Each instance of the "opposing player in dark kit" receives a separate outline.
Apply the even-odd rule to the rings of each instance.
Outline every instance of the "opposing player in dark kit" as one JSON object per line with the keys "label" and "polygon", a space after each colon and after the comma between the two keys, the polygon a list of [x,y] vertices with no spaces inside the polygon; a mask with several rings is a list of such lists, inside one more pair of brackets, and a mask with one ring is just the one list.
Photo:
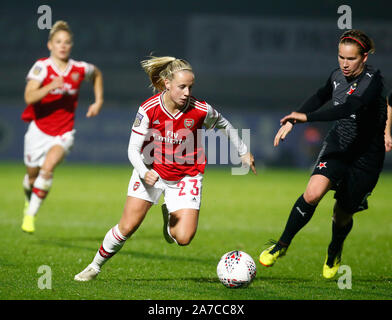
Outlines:
{"label": "opposing player in dark kit", "polygon": [[[386,91],[380,71],[366,64],[369,53],[374,53],[374,43],[367,35],[358,30],[347,30],[340,38],[338,48],[338,56],[339,68],[333,70],[325,85],[306,101],[297,112],[293,112],[281,119],[281,127],[275,137],[274,145],[278,146],[280,141],[285,139],[296,123],[337,120],[325,139],[324,143],[305,191],[297,200],[292,208],[285,228],[279,240],[260,254],[260,263],[265,266],[272,266],[278,258],[284,256],[293,238],[310,220],[319,202],[329,190],[335,190],[335,204],[333,209],[332,230],[332,238],[328,247],[322,275],[328,279],[334,277],[340,265],[344,240],[352,229],[354,213],[368,208],[367,199],[376,185],[384,162],[386,146],[384,139],[387,115]],[[332,106],[320,109],[328,100],[332,100]],[[390,117],[387,122],[391,122]]]}

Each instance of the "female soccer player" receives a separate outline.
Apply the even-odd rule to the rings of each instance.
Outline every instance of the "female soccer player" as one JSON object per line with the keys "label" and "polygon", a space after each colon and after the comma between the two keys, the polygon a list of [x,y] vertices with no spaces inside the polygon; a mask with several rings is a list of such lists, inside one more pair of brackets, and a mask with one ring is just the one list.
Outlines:
{"label": "female soccer player", "polygon": [[99,250],[90,264],[73,278],[78,281],[88,281],[95,278],[106,261],[122,248],[125,242],[137,229],[153,204],[157,204],[161,195],[164,194],[165,203],[162,207],[164,222],[163,232],[166,240],[170,243],[175,242],[179,245],[184,246],[190,243],[196,232],[198,222],[205,160],[204,151],[197,132],[203,127],[224,129],[238,151],[244,165],[249,166],[256,175],[253,157],[232,126],[221,114],[204,101],[198,100],[191,95],[195,77],[191,66],[187,61],[170,57],[153,57],[140,63],[150,79],[152,87],[159,92],[147,100],[140,106],[133,124],[129,145],[128,155],[134,169],[128,188],[128,193],[122,217],[117,225],[108,231]]}
{"label": "female soccer player", "polygon": [[47,45],[50,52],[50,57],[37,60],[27,75],[27,82],[24,96],[27,106],[22,115],[23,120],[30,123],[25,135],[24,148],[24,160],[27,171],[23,183],[26,199],[22,229],[26,232],[31,233],[35,231],[34,221],[36,215],[52,184],[53,174],[56,167],[70,151],[74,141],[74,118],[77,105],[79,89],[84,79],[93,82],[95,101],[88,109],[86,117],[94,117],[100,112],[103,102],[103,79],[102,74],[98,68],[91,64],[70,59],[70,55],[73,43],[73,35],[67,23],[63,21],[57,21],[53,26],[49,34],[49,39]]}
{"label": "female soccer player", "polygon": [[[369,54],[374,52],[374,42],[365,34],[358,30],[348,30],[341,35],[338,47],[338,56],[339,68],[333,70],[325,85],[306,101],[299,110],[288,115],[281,119],[281,127],[274,139],[274,146],[278,146],[280,141],[284,139],[296,123],[337,120],[326,138],[305,191],[296,201],[291,211],[285,228],[278,242],[262,252],[260,256],[260,263],[265,266],[272,266],[278,258],[284,256],[295,234],[308,223],[321,199],[331,189],[336,191],[335,196],[336,201],[333,209],[332,236],[323,268],[323,277],[328,278],[334,277],[340,265],[343,243],[353,226],[353,213],[367,209],[367,198],[375,187],[383,165],[385,155],[384,132],[386,125],[386,93],[380,71],[366,64]],[[328,100],[332,100],[333,107],[320,109]]]}

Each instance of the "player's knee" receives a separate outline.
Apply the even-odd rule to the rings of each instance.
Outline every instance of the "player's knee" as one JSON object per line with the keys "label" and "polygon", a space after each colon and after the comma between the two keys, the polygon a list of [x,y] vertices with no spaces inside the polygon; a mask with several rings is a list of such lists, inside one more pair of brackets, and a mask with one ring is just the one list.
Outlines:
{"label": "player's knee", "polygon": [[128,238],[136,231],[139,225],[135,225],[134,223],[128,223],[120,222],[118,226],[120,233],[124,236]]}
{"label": "player's knee", "polygon": [[46,180],[51,180],[53,177],[53,171],[45,170],[46,169],[41,169],[39,172],[39,176]]}
{"label": "player's knee", "polygon": [[189,234],[183,233],[181,234],[177,234],[175,237],[175,239],[178,245],[182,246],[186,246],[190,244],[194,236],[194,234]]}
{"label": "player's knee", "polygon": [[313,205],[317,205],[319,203],[323,196],[323,192],[320,192],[322,191],[315,188],[310,188],[305,191],[304,196],[303,196],[305,201],[309,204]]}
{"label": "player's knee", "polygon": [[27,173],[24,178],[23,183],[25,187],[32,186],[37,178],[39,174],[39,170],[35,170],[37,171]]}
{"label": "player's knee", "polygon": [[347,225],[352,219],[353,215],[352,211],[354,210],[349,208],[344,208],[336,202],[334,208],[333,216],[333,220],[336,224],[337,226],[341,227]]}
{"label": "player's knee", "polygon": [[31,185],[29,186],[33,186],[35,181],[37,177],[38,176],[29,176],[28,179],[28,183]]}
{"label": "player's knee", "polygon": [[179,239],[178,240],[176,239],[178,245],[181,246],[186,246],[190,244],[191,240]]}

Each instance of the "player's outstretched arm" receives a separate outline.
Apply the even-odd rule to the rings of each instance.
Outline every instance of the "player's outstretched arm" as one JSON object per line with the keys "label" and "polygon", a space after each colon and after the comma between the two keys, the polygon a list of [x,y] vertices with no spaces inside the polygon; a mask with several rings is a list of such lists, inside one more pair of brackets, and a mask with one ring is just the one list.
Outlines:
{"label": "player's outstretched arm", "polygon": [[280,141],[285,139],[287,135],[292,129],[294,125],[290,122],[286,122],[285,124],[281,126],[274,139],[274,145],[275,147],[279,145]]}
{"label": "player's outstretched arm", "polygon": [[103,105],[104,99],[104,94],[103,77],[102,72],[95,66],[93,78],[93,87],[95,99],[95,102],[89,106],[86,116],[87,117],[94,117],[99,114],[100,111]]}
{"label": "player's outstretched arm", "polygon": [[280,120],[280,124],[283,125],[287,123],[285,122],[299,123],[303,123],[307,121],[307,115],[304,113],[297,112],[293,112],[291,113]]}
{"label": "player's outstretched arm", "polygon": [[208,112],[204,124],[208,129],[216,128],[217,129],[222,129],[237,150],[238,154],[240,155],[243,166],[250,167],[253,173],[257,176],[257,173],[255,165],[254,156],[248,151],[247,147],[238,134],[238,130],[233,127],[229,121],[213,108],[208,104]]}

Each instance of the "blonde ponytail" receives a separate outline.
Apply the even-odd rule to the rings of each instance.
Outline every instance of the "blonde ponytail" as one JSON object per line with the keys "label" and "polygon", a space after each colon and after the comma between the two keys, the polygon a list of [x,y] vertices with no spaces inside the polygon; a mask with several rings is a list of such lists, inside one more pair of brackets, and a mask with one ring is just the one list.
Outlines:
{"label": "blonde ponytail", "polygon": [[73,35],[71,30],[67,22],[62,20],[59,20],[53,25],[49,33],[49,41],[53,38],[54,34],[58,32],[59,31],[64,31],[68,32],[71,37],[72,40],[73,36]]}
{"label": "blonde ponytail", "polygon": [[142,67],[149,77],[151,83],[150,87],[154,87],[154,91],[158,91],[160,92],[165,90],[164,79],[172,80],[175,73],[180,71],[187,70],[193,72],[191,65],[186,61],[182,59],[178,59],[174,57],[167,56],[161,57],[157,57],[151,56],[150,59],[144,60],[140,62]]}

